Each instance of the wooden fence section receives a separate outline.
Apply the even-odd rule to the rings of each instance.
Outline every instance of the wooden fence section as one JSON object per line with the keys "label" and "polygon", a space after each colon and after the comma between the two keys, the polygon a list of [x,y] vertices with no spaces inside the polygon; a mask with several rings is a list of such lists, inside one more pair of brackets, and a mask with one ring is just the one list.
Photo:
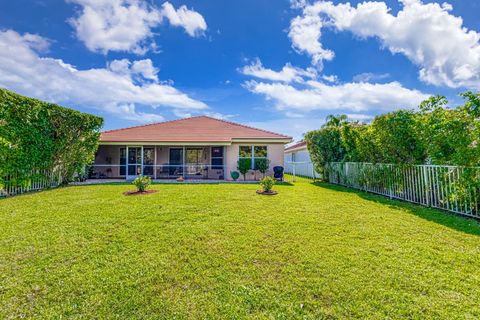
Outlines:
{"label": "wooden fence section", "polygon": [[329,182],[390,197],[424,205],[480,219],[479,205],[480,199],[480,168],[468,168],[453,166],[421,165],[407,166],[384,164],[356,163],[330,163],[327,168]]}
{"label": "wooden fence section", "polygon": [[39,191],[44,189],[57,187],[61,184],[62,178],[59,171],[46,171],[33,170],[31,173],[27,174],[26,173],[6,176],[0,178],[0,197],[6,197],[20,194],[35,191]]}

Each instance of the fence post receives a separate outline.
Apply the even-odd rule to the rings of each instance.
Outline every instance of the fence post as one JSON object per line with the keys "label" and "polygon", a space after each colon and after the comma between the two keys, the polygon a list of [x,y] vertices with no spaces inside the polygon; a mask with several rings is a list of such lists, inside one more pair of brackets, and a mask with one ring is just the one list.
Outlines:
{"label": "fence post", "polygon": [[427,171],[428,167],[429,166],[423,166],[423,174],[425,190],[425,195],[426,205],[429,206],[430,206],[430,199],[429,192],[430,184]]}
{"label": "fence post", "polygon": [[391,165],[388,166],[389,170],[389,173],[387,177],[387,180],[389,192],[389,198],[392,199],[393,199],[393,166]]}
{"label": "fence post", "polygon": [[291,163],[293,164],[293,171],[292,169],[293,173],[293,182],[296,182],[296,178],[294,177],[296,177],[296,173],[295,168],[296,164],[295,162]]}

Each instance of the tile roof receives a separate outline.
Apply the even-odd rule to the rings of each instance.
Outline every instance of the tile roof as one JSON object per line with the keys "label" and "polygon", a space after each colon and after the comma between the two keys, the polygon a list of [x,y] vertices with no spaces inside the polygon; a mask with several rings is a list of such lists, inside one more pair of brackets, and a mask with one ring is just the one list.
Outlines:
{"label": "tile roof", "polygon": [[100,138],[100,142],[230,142],[235,139],[269,139],[290,140],[291,137],[264,130],[206,116],[199,116],[182,119],[169,121],[158,123],[112,130],[102,132]]}
{"label": "tile roof", "polygon": [[300,141],[289,146],[285,148],[285,151],[288,151],[301,148],[305,146],[305,147],[307,146],[307,142],[303,140],[301,141]]}

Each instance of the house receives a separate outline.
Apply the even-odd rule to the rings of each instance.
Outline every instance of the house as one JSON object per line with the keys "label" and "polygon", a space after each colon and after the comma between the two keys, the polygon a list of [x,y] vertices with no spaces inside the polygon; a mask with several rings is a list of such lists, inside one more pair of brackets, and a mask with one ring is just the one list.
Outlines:
{"label": "house", "polygon": [[311,160],[309,152],[307,148],[307,141],[302,140],[285,148],[284,153],[285,172],[301,176],[316,178],[319,177],[319,174],[315,172],[313,164]]}
{"label": "house", "polygon": [[[90,174],[90,178],[113,178],[132,179],[140,175],[150,176],[154,179],[174,179],[181,176],[187,179],[198,179],[231,180],[230,172],[237,171],[237,161],[241,158],[252,158],[252,168],[257,158],[268,158],[270,162],[269,174],[273,172],[273,166],[284,166],[283,152],[285,144],[290,143],[292,137],[227,121],[204,116],[181,119],[146,125],[107,131],[101,133],[98,150]],[[247,180],[257,177],[252,171],[247,176]]]}

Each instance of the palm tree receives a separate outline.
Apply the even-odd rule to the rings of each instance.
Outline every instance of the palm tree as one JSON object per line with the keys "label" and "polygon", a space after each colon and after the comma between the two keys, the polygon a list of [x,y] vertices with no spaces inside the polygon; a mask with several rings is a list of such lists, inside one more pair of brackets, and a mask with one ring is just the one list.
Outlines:
{"label": "palm tree", "polygon": [[348,119],[347,115],[328,115],[326,118],[326,122],[324,125],[324,127],[340,127],[348,123]]}

